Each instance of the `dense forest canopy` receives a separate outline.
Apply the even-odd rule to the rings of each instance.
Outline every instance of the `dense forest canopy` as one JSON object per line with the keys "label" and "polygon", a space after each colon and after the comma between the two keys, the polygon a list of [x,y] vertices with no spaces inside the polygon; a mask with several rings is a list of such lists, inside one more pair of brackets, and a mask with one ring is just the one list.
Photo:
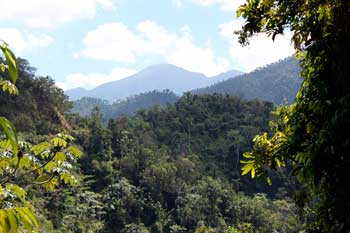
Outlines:
{"label": "dense forest canopy", "polygon": [[[76,103],[75,110],[84,114],[72,113],[73,105],[50,77],[36,75],[35,70],[25,59],[16,58],[5,42],[0,41],[1,58],[0,63],[0,129],[0,232],[7,233],[23,232],[130,233],[183,233],[322,232],[350,232],[350,206],[347,173],[349,166],[350,97],[349,64],[347,57],[350,51],[350,2],[339,0],[275,0],[248,0],[236,13],[246,21],[241,30],[236,32],[242,45],[249,45],[249,38],[259,33],[266,33],[274,38],[290,29],[299,65],[293,57],[257,70],[251,73],[178,97],[169,91],[144,93],[110,105],[103,100],[87,98]],[[293,104],[275,107],[274,103],[280,104],[282,96],[289,102],[300,83],[297,74],[301,70],[302,83]],[[280,73],[273,71],[282,64],[287,65],[285,72]],[[266,86],[272,87],[273,93],[261,93]],[[265,102],[255,98],[272,101]]]}
{"label": "dense forest canopy", "polygon": [[292,42],[296,49],[302,68],[303,85],[298,92],[295,103],[287,108],[281,108],[277,111],[278,119],[275,123],[275,133],[271,138],[266,135],[257,136],[255,140],[256,144],[252,152],[246,154],[247,160],[244,169],[245,173],[251,171],[252,177],[256,174],[269,176],[266,167],[277,168],[287,162],[293,163],[294,173],[298,175],[299,180],[310,185],[314,189],[313,196],[307,196],[319,205],[317,209],[317,219],[310,231],[323,232],[350,232],[350,226],[349,208],[350,208],[348,180],[350,141],[349,135],[350,83],[349,79],[350,69],[348,56],[350,51],[350,1],[334,0],[318,0],[304,1],[282,0],[275,1],[265,0],[253,0],[248,2],[236,12],[247,21],[241,31],[237,32],[243,45],[249,43],[249,38],[257,33],[268,33],[274,39],[276,35],[290,29],[292,33]]}
{"label": "dense forest canopy", "polygon": [[[84,125],[76,129],[74,135],[86,153],[80,163],[84,175],[93,176],[91,186],[92,191],[105,195],[104,232],[128,232],[132,230],[148,232],[193,232],[202,226],[220,233],[230,226],[240,228],[249,223],[259,232],[270,232],[271,228],[277,231],[284,232],[296,231],[302,227],[304,223],[298,219],[296,206],[292,199],[291,189],[295,188],[288,178],[277,174],[273,178],[275,184],[272,188],[265,184],[256,182],[240,176],[240,164],[241,154],[252,147],[251,138],[256,134],[268,129],[268,123],[273,105],[267,102],[249,101],[227,95],[216,94],[199,96],[187,93],[174,104],[139,111],[135,116],[126,116],[110,120],[106,128],[103,124],[103,116],[96,107]],[[261,203],[261,207],[254,204],[254,202]],[[283,224],[278,218],[285,218]],[[283,212],[284,205],[288,210]],[[263,192],[268,194],[258,194]]]}
{"label": "dense forest canopy", "polygon": [[[52,122],[51,131],[66,131],[66,124],[85,154],[76,165],[74,173],[78,182],[70,187],[62,183],[50,193],[40,188],[31,189],[25,187],[34,206],[40,230],[46,232],[200,232],[210,231],[221,232],[232,230],[254,229],[260,232],[268,232],[272,229],[281,232],[292,232],[302,228],[307,222],[298,218],[298,208],[292,199],[295,183],[290,181],[286,176],[277,173],[273,175],[274,187],[240,176],[240,166],[239,161],[243,152],[252,148],[251,138],[256,134],[268,130],[268,123],[271,119],[270,113],[274,108],[272,103],[249,100],[222,94],[202,95],[186,94],[173,104],[140,110],[132,116],[127,115],[112,119],[106,124],[103,116],[98,108],[93,109],[91,114],[85,117],[69,113],[69,103],[52,81],[42,85],[46,94],[57,95],[61,98],[44,98],[36,95],[41,92],[31,92],[36,81],[41,79],[36,77],[32,67],[30,77],[27,72],[20,72],[19,78],[26,76],[18,85],[23,88],[28,87],[27,95],[46,106],[65,106],[61,109],[65,124],[58,120],[55,109],[44,111],[37,117],[37,108],[24,109],[14,107],[24,105],[27,100],[19,97],[11,107],[1,110],[9,116],[15,116],[16,112],[21,112],[29,117],[36,117]],[[21,137],[29,139],[33,144],[46,137],[47,131],[40,131],[35,128],[23,128]],[[169,95],[169,92],[151,92],[150,95]],[[28,63],[20,60],[19,67],[30,67]]]}

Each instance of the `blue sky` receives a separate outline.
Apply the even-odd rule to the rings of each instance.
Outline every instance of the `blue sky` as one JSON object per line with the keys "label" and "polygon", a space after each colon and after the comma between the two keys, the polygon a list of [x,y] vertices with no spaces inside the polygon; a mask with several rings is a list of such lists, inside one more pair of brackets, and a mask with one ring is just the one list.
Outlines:
{"label": "blue sky", "polygon": [[0,0],[0,8],[3,12],[0,16],[0,38],[6,40],[17,55],[27,59],[31,65],[37,68],[37,73],[41,75],[48,75],[55,79],[57,85],[65,89],[80,87],[90,89],[105,82],[124,78],[152,64],[165,63],[170,63],[194,72],[201,72],[208,76],[212,76],[233,69],[237,69],[247,72],[290,55],[293,51],[290,45],[290,37],[289,33],[278,38],[274,43],[264,35],[259,35],[253,38],[249,47],[242,48],[238,43],[232,32],[243,24],[242,20],[235,17],[235,10],[245,0],[89,0]]}

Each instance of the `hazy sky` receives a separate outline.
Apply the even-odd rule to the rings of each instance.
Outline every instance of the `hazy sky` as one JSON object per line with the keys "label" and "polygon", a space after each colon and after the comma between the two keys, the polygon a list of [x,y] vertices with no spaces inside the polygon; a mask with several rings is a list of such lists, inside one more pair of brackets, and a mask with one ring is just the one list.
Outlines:
{"label": "hazy sky", "polygon": [[235,17],[235,9],[245,0],[10,0],[0,0],[0,38],[6,40],[14,50],[17,55],[29,60],[30,64],[38,69],[37,73],[41,75],[48,75],[55,79],[58,85],[66,90],[79,86],[90,89],[102,83],[123,78],[136,72],[150,65],[160,63],[170,63],[191,71],[200,72],[208,76],[212,76],[231,69],[238,69],[244,71],[249,71],[263,65],[276,61],[293,53],[287,33],[284,37],[278,37],[274,43],[264,35],[260,35],[251,40],[251,46],[242,48],[232,33],[242,25],[242,20]]}

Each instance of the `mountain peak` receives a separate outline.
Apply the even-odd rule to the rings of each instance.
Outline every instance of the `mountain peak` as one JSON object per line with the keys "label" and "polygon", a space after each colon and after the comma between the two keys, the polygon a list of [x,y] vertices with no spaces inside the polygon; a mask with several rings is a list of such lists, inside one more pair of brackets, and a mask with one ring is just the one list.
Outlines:
{"label": "mountain peak", "polygon": [[175,65],[169,64],[157,64],[148,67],[135,74],[123,79],[103,84],[91,90],[87,90],[80,88],[66,91],[66,94],[70,96],[71,100],[78,99],[82,97],[93,97],[106,99],[112,101],[125,98],[129,96],[151,91],[168,89],[173,92],[180,95],[185,92],[198,88],[208,86],[228,78],[230,76],[220,76],[220,78],[208,78],[203,74],[195,72],[191,72]]}
{"label": "mountain peak", "polygon": [[160,64],[156,64],[149,66],[144,69],[140,71],[140,73],[147,72],[148,72],[171,73],[177,72],[182,73],[190,73],[205,76],[205,75],[199,72],[195,72],[189,71],[181,67],[171,64],[166,63],[162,63]]}

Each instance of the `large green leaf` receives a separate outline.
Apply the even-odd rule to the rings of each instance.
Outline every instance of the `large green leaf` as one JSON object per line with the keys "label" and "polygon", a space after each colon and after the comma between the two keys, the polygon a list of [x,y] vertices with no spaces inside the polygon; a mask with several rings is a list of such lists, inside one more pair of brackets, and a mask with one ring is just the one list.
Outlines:
{"label": "large green leaf", "polygon": [[38,220],[37,219],[32,211],[28,208],[24,208],[22,209],[24,212],[29,218],[36,227],[39,226]]}
{"label": "large green leaf", "polygon": [[[244,175],[251,171],[254,167],[254,164],[252,163],[248,163],[250,164],[246,164],[241,168],[242,172],[242,175]],[[255,176],[255,172],[254,170],[254,174]]]}
{"label": "large green leaf", "polygon": [[18,90],[16,86],[10,81],[8,80],[0,80],[0,85],[1,89],[5,92],[7,91],[10,94],[18,95]]}
{"label": "large green leaf", "polygon": [[15,84],[17,80],[18,74],[18,70],[17,61],[15,56],[11,50],[6,46],[0,46],[0,48],[5,57],[7,65],[11,78],[12,82]]}
{"label": "large green leaf", "polygon": [[4,117],[0,117],[0,125],[3,129],[6,135],[7,141],[8,139],[11,144],[13,149],[13,152],[17,155],[19,147],[18,144],[18,142],[16,130],[14,126],[9,120]]}
{"label": "large green leaf", "polygon": [[47,174],[43,174],[41,175],[36,178],[36,182],[40,183],[44,183],[49,181],[51,177],[52,176],[50,176]]}
{"label": "large green leaf", "polygon": [[24,201],[26,197],[26,191],[17,185],[13,184],[7,184],[6,187],[7,190],[12,191],[10,192],[19,198]]}
{"label": "large green leaf", "polygon": [[65,161],[67,160],[65,159],[67,159],[65,154],[64,153],[60,151],[61,152],[57,152],[55,155],[55,159],[54,157],[55,162],[61,162],[61,163]]}
{"label": "large green leaf", "polygon": [[8,233],[10,230],[10,225],[9,225],[7,212],[3,209],[1,209],[0,212],[0,226],[1,232],[6,233]]}
{"label": "large green leaf", "polygon": [[18,219],[16,213],[12,210],[14,209],[6,209],[8,218],[8,220],[10,227],[12,233],[16,233],[18,228]]}
{"label": "large green leaf", "polygon": [[32,232],[33,230],[33,223],[29,216],[27,215],[25,211],[24,212],[25,207],[19,207],[21,208],[16,208],[16,210],[20,219],[24,226],[27,231]]}
{"label": "large green leaf", "polygon": [[69,184],[73,185],[75,182],[75,181],[74,177],[70,174],[66,173],[62,173],[60,176],[61,180],[63,180],[65,184]]}
{"label": "large green leaf", "polygon": [[67,146],[67,142],[63,139],[58,137],[54,137],[51,141],[52,144],[56,147],[65,147]]}
{"label": "large green leaf", "polygon": [[72,146],[71,146],[67,148],[67,151],[71,154],[77,157],[81,157],[83,153],[77,148]]}
{"label": "large green leaf", "polygon": [[[44,152],[44,151],[48,151],[51,147],[51,144],[47,142],[43,142],[41,143],[40,143],[36,145],[35,145],[30,149],[32,153],[33,152],[36,155],[38,155]],[[47,157],[46,155],[45,157]]]}

